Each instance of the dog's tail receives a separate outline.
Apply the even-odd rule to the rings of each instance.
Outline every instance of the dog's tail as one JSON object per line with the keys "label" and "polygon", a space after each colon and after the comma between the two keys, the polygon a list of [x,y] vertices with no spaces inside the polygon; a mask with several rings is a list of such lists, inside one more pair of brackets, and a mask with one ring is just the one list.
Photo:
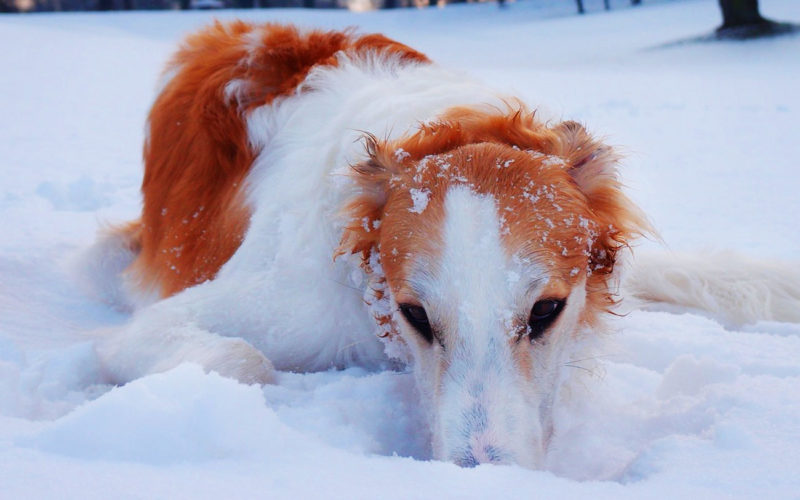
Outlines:
{"label": "dog's tail", "polygon": [[623,277],[621,291],[625,297],[633,297],[635,305],[662,304],[703,311],[728,324],[741,324],[764,320],[791,322],[800,322],[800,263],[794,264],[784,262],[755,260],[733,253],[722,252],[692,255],[667,253],[662,254],[636,255]]}
{"label": "dog's tail", "polygon": [[73,271],[77,279],[88,294],[121,310],[132,310],[134,306],[131,291],[131,287],[126,276],[126,271],[138,256],[141,250],[141,241],[142,225],[140,221],[136,220],[123,225],[106,227],[100,230],[97,239],[93,245],[77,256],[73,262]]}

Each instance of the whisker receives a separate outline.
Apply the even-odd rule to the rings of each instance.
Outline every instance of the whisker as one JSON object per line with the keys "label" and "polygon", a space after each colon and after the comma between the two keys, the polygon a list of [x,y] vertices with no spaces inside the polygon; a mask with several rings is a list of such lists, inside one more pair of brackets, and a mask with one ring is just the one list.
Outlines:
{"label": "whisker", "polygon": [[567,363],[575,363],[579,362],[595,360],[597,359],[613,357],[618,355],[618,353],[610,353],[606,354],[602,354],[594,356],[584,358],[580,359],[568,360]]}
{"label": "whisker", "polygon": [[346,288],[356,291],[363,294],[363,290],[357,287],[350,285],[347,284],[331,278],[329,278],[329,280]]}
{"label": "whisker", "polygon": [[340,347],[337,351],[337,353],[340,353],[348,349],[354,348],[353,347],[368,341],[368,339],[362,339],[350,343]]}
{"label": "whisker", "polygon": [[593,375],[595,374],[595,371],[591,369],[577,365],[573,365],[568,363],[561,366],[583,370]]}

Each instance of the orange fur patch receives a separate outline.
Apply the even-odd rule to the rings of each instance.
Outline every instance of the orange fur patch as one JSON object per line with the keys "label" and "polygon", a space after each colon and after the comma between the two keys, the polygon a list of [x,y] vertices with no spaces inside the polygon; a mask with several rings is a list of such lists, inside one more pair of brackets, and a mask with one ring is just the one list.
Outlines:
{"label": "orange fur patch", "polygon": [[144,149],[145,172],[142,190],[144,201],[139,238],[141,252],[129,270],[142,288],[167,296],[214,277],[222,265],[232,256],[243,240],[251,214],[243,193],[243,184],[257,153],[248,144],[244,112],[295,92],[314,66],[337,64],[336,53],[340,51],[359,52],[368,50],[398,54],[403,61],[418,63],[429,61],[424,55],[381,35],[357,36],[351,32],[298,31],[295,27],[273,24],[257,24],[235,21],[223,24],[218,22],[187,39],[166,70],[175,73],[156,100],[149,115],[149,137]]}

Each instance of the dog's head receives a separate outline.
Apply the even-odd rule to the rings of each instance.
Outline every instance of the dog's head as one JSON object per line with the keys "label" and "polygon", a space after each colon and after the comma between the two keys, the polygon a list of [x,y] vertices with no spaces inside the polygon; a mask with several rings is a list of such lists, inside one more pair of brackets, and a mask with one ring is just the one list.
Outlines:
{"label": "dog's head", "polygon": [[360,192],[346,208],[349,219],[340,251],[361,254],[368,272],[377,273],[386,286],[377,291],[390,305],[375,317],[408,346],[422,398],[429,404],[435,457],[465,465],[490,462],[540,466],[549,430],[549,408],[558,389],[560,368],[569,361],[570,346],[597,329],[602,316],[614,302],[611,286],[616,253],[647,225],[620,190],[615,168],[616,156],[610,148],[592,139],[581,126],[571,121],[549,128],[523,110],[506,113],[454,108],[437,122],[423,125],[417,133],[390,142],[367,138],[368,161],[353,167]]}

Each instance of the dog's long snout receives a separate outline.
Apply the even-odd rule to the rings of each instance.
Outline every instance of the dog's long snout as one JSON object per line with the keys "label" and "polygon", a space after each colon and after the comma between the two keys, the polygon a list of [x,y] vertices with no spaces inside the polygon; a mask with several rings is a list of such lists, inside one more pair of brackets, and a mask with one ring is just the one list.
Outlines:
{"label": "dog's long snout", "polygon": [[[492,369],[463,371],[457,376],[447,377],[441,396],[438,419],[440,436],[438,457],[464,467],[474,467],[481,464],[535,463],[533,455],[537,440],[537,425],[522,417],[530,413],[520,389],[513,386],[511,374],[493,364]],[[458,370],[458,365],[450,368]]]}

